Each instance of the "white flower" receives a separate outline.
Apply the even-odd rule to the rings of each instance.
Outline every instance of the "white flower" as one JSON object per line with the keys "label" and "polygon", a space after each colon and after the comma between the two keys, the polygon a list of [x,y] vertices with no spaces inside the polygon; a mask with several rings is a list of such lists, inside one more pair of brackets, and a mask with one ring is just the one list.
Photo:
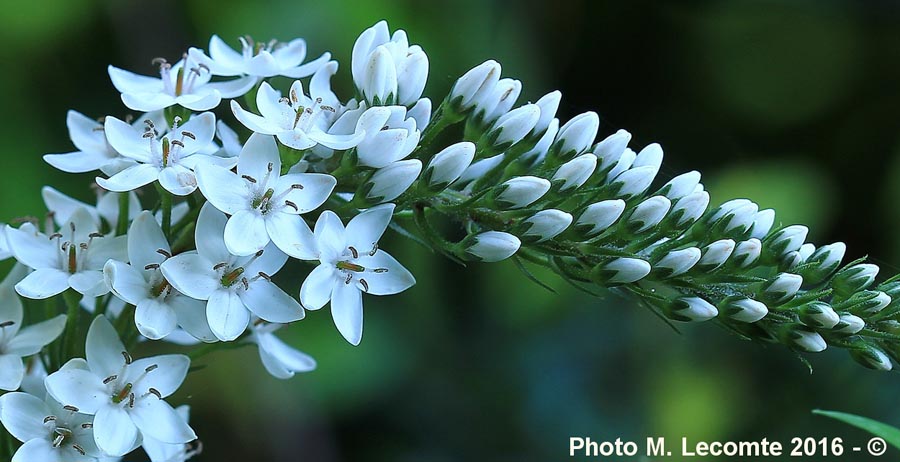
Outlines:
{"label": "white flower", "polygon": [[78,412],[70,407],[64,407],[50,398],[43,400],[31,394],[19,392],[5,394],[0,399],[0,420],[11,435],[23,443],[12,457],[11,462],[95,462],[101,455],[94,441],[91,416]]}
{"label": "white flower", "polygon": [[[275,40],[267,42],[255,42],[248,36],[238,38],[241,44],[241,51],[239,52],[229,46],[218,35],[213,35],[209,43],[208,56],[201,49],[193,48],[189,49],[189,56],[198,63],[204,65],[211,75],[228,76],[248,75],[259,78],[282,76],[298,79],[311,75],[331,59],[329,52],[310,62],[302,64],[307,54],[307,46],[305,40],[298,38],[284,44]],[[255,84],[257,79],[251,79]]]}
{"label": "white flower", "polygon": [[305,313],[299,303],[288,295],[269,279],[286,264],[287,256],[272,243],[252,256],[234,256],[228,251],[224,237],[227,219],[224,214],[208,203],[201,209],[196,228],[197,252],[183,253],[167,260],[161,266],[163,275],[178,291],[195,299],[207,301],[206,317],[212,331],[221,341],[233,341],[248,328],[251,312],[261,318],[270,322],[287,323],[302,319]]}
{"label": "white flower", "polygon": [[[178,444],[166,443],[156,439],[148,435],[143,435],[142,447],[149,457],[151,462],[184,462],[196,455],[200,454],[200,445],[195,449],[189,444],[180,443]],[[190,407],[185,404],[174,409],[177,414],[185,423],[189,422]]]}
{"label": "white flower", "polygon": [[824,351],[827,347],[827,343],[821,335],[813,331],[800,328],[793,329],[789,329],[786,334],[787,339],[793,342],[798,347],[804,351],[814,353]]}
{"label": "white flower", "polygon": [[582,228],[586,236],[593,236],[605,230],[610,226],[617,221],[624,211],[626,205],[624,201],[620,199],[607,200],[591,204],[585,209],[579,217],[576,223],[576,227]]}
{"label": "white flower", "polygon": [[354,82],[358,90],[369,103],[385,105],[393,104],[410,105],[420,98],[426,83],[429,65],[427,57],[419,45],[409,45],[405,31],[397,29],[391,37],[386,21],[381,21],[362,33],[353,45],[351,70]]}
{"label": "white flower", "polygon": [[23,277],[28,269],[21,266],[16,266],[0,286],[0,390],[12,391],[19,388],[25,375],[25,367],[22,358],[39,353],[41,349],[56,339],[62,332],[66,323],[66,315],[60,315],[51,319],[22,328],[23,316],[23,306],[12,285]]}
{"label": "white flower", "polygon": [[[490,125],[500,117],[509,112],[521,93],[522,85],[520,81],[513,79],[505,78],[499,80],[490,93],[487,93],[484,99],[477,108],[474,115],[474,120],[481,124]],[[547,119],[548,124],[550,119]]]}
{"label": "white flower", "polygon": [[171,285],[163,276],[159,267],[171,254],[171,249],[160,227],[150,212],[144,211],[133,221],[128,233],[128,258],[130,265],[120,261],[109,260],[104,267],[104,276],[113,294],[125,302],[135,306],[135,323],[141,334],[150,339],[157,340],[169,336],[179,324],[190,334],[203,341],[214,341],[215,337],[211,332],[205,319],[205,304],[175,291]]}
{"label": "white flower", "polygon": [[476,147],[474,143],[468,142],[460,142],[447,147],[436,154],[431,159],[426,169],[425,178],[427,178],[429,186],[433,188],[442,188],[454,182],[469,166],[474,158]]}
{"label": "white flower", "polygon": [[79,209],[72,214],[69,221],[60,227],[60,231],[49,236],[39,232],[29,223],[17,229],[8,226],[6,232],[8,240],[17,260],[35,270],[16,285],[16,292],[25,297],[35,299],[45,299],[61,293],[70,287],[86,296],[95,297],[106,294],[109,290],[103,279],[102,268],[109,258],[125,260],[126,245],[125,236],[114,237],[106,236],[98,232],[98,228],[91,216],[85,209]]}
{"label": "white flower", "polygon": [[561,92],[557,91],[553,91],[539,98],[535,103],[540,109],[540,118],[534,128],[532,134],[540,134],[546,131],[555,117],[561,100]]}
{"label": "white flower", "polygon": [[480,261],[487,262],[496,262],[504,260],[512,256],[521,247],[521,241],[515,236],[508,233],[496,231],[488,231],[476,235],[470,239],[474,241],[465,248],[465,252]]}
{"label": "white flower", "polygon": [[616,192],[617,196],[623,199],[628,199],[643,194],[650,186],[658,172],[658,168],[651,166],[643,166],[641,167],[631,168],[620,173],[613,177],[615,171],[611,172],[609,176],[614,179],[609,183],[614,186],[618,185]]}
{"label": "white flower", "polygon": [[778,256],[797,250],[803,245],[808,233],[808,227],[801,225],[792,225],[782,229],[766,240],[766,251],[774,254]]}
{"label": "white flower", "polygon": [[668,198],[673,201],[676,201],[694,192],[698,185],[700,184],[701,174],[696,171],[691,171],[677,176],[664,185],[660,191],[662,193]]}
{"label": "white flower", "polygon": [[633,258],[616,258],[599,268],[598,272],[603,280],[608,283],[632,283],[640,280],[649,274],[652,268],[650,264],[643,259]]}
{"label": "white flower", "polygon": [[666,313],[672,319],[685,322],[700,322],[710,320],[718,315],[718,310],[712,305],[704,299],[697,297],[684,297],[676,300],[667,308]]}
{"label": "white flower", "polygon": [[565,191],[572,188],[577,188],[583,185],[591,176],[595,171],[598,159],[595,155],[588,153],[577,157],[560,166],[551,179],[552,182],[561,182],[560,191]]}
{"label": "white flower", "polygon": [[765,304],[753,299],[745,298],[728,301],[723,308],[724,314],[730,318],[737,321],[749,323],[754,323],[764,318],[768,313],[768,309]]}
{"label": "white flower", "polygon": [[362,107],[347,111],[336,121],[329,130],[329,134],[351,136],[355,133],[365,133],[364,137],[356,147],[359,164],[367,167],[382,168],[409,156],[418,145],[421,134],[418,128],[416,119],[411,117],[404,106],[378,106],[370,108]]}
{"label": "white flower", "polygon": [[708,207],[710,199],[709,193],[705,191],[696,191],[683,197],[676,202],[672,210],[672,216],[677,218],[675,225],[678,227],[684,227],[694,222],[702,216]]}
{"label": "white flower", "polygon": [[815,301],[803,306],[800,310],[800,318],[802,322],[808,326],[815,328],[831,329],[838,325],[840,321],[840,317],[834,309],[826,303]]}
{"label": "white flower", "polygon": [[523,233],[523,237],[527,237],[538,242],[542,242],[557,236],[564,231],[573,222],[573,217],[568,213],[555,209],[546,209],[536,213],[530,217],[523,221],[523,225],[527,226],[527,230]]}
{"label": "white flower", "polygon": [[366,210],[350,220],[345,228],[337,215],[330,211],[322,212],[315,226],[315,240],[320,263],[309,275],[301,286],[300,297],[302,304],[308,309],[319,309],[331,300],[332,315],[336,326],[347,341],[354,345],[360,344],[363,329],[362,293],[377,295],[389,295],[401,292],[415,284],[414,276],[389,254],[379,249],[377,244],[390,222],[394,208],[394,204],[386,204]]}
{"label": "white flower", "polygon": [[731,257],[731,261],[739,267],[744,268],[748,267],[755,263],[759,258],[761,254],[762,244],[758,239],[752,238],[737,244]]}
{"label": "white flower", "polygon": [[[47,154],[42,157],[50,165],[62,171],[69,173],[81,173],[99,170],[108,175],[114,174],[134,164],[133,160],[123,156],[119,153],[108,143],[103,124],[71,109],[67,115],[67,124],[70,138],[78,151],[62,154]],[[165,128],[165,120],[160,112],[146,114],[133,122],[132,126],[140,130],[148,121],[160,127]]]}
{"label": "white flower", "polygon": [[735,248],[735,242],[730,239],[722,239],[711,243],[704,248],[702,257],[698,263],[698,269],[705,271],[711,271],[716,269],[723,265],[731,255]]}
{"label": "white flower", "polygon": [[78,412],[95,416],[93,424],[94,440],[100,449],[111,456],[121,456],[133,450],[138,445],[141,434],[169,444],[187,443],[196,439],[195,433],[164,399],[176,391],[184,380],[190,365],[190,359],[183,355],[162,355],[133,361],[110,323],[103,315],[93,321],[87,335],[86,348],[86,363],[76,359],[70,367],[66,367],[48,376],[45,382],[49,394],[60,403],[76,408]]}
{"label": "white flower", "polygon": [[269,323],[259,320],[251,324],[251,334],[248,340],[258,346],[260,358],[265,369],[274,377],[281,379],[289,379],[299,372],[308,372],[316,369],[316,362],[312,357],[291,347],[274,335],[274,332],[284,325]]}
{"label": "white flower", "polygon": [[803,281],[802,277],[798,275],[789,273],[780,273],[765,287],[763,295],[772,303],[776,304],[784,302],[793,297],[799,290],[802,285]]}
{"label": "white flower", "polygon": [[858,291],[865,289],[874,282],[875,278],[879,272],[879,268],[876,264],[857,264],[840,270],[835,276],[832,283],[836,293],[846,297]]}
{"label": "white flower", "polygon": [[427,127],[431,119],[432,109],[432,101],[428,98],[420,98],[414,106],[409,109],[407,113],[408,117],[415,119],[418,129],[423,130]]}
{"label": "white flower", "polygon": [[416,158],[396,162],[378,170],[373,174],[369,181],[372,186],[366,195],[367,200],[376,203],[380,203],[390,201],[396,198],[406,191],[418,177],[422,169],[422,162]]}
{"label": "white flower", "polygon": [[754,220],[750,237],[762,240],[773,227],[775,219],[775,211],[772,209],[766,209],[758,212]]}
{"label": "white flower", "polygon": [[256,78],[249,76],[226,81],[210,82],[211,72],[205,64],[199,63],[190,55],[173,65],[159,58],[154,63],[159,65],[160,78],[140,75],[109,65],[108,72],[114,86],[120,92],[123,103],[130,109],[147,112],[163,109],[177,104],[193,111],[204,111],[217,107],[223,98],[227,99],[242,96],[256,84]]}
{"label": "white flower", "polygon": [[680,275],[690,270],[701,259],[701,252],[699,248],[695,247],[691,247],[683,249],[675,250],[669,252],[664,256],[653,266],[658,271],[665,277],[672,277]]}
{"label": "white flower", "polygon": [[598,143],[594,148],[594,153],[600,159],[600,163],[598,167],[598,171],[604,171],[616,165],[626,150],[627,146],[631,139],[631,134],[627,131],[621,129]]}
{"label": "white flower", "polygon": [[237,173],[216,165],[204,165],[197,169],[197,177],[200,190],[215,207],[231,216],[225,228],[225,243],[230,253],[240,256],[251,255],[265,248],[271,241],[287,254],[300,259],[313,259],[312,250],[303,246],[311,240],[311,232],[303,219],[299,215],[315,209],[324,203],[331,194],[336,184],[335,178],[327,174],[301,173],[280,174],[282,166],[277,145],[273,137],[256,133],[252,135],[246,143],[238,160]]}
{"label": "white flower", "polygon": [[633,228],[633,233],[640,233],[648,230],[654,227],[661,222],[668,212],[671,206],[671,202],[663,196],[653,196],[643,201],[634,207],[632,214],[627,220],[627,224]]}
{"label": "white flower", "polygon": [[448,97],[448,101],[461,111],[466,111],[482,103],[485,98],[491,93],[498,82],[500,78],[501,70],[500,64],[493,60],[489,60],[468,71],[455,82]]}
{"label": "white flower", "polygon": [[244,110],[235,100],[231,101],[231,108],[236,118],[250,130],[267,135],[275,135],[282,144],[297,150],[305,150],[320,144],[331,149],[344,150],[354,147],[364,138],[365,133],[357,133],[350,135],[336,135],[327,133],[336,118],[339,102],[330,87],[330,79],[337,69],[337,63],[329,62],[315,73],[310,82],[310,97],[304,93],[302,83],[298,80],[292,84],[288,97],[282,97],[280,93],[265,82],[260,85],[256,100],[260,116]]}
{"label": "white flower", "polygon": [[578,115],[574,117],[561,127],[557,133],[553,148],[560,158],[565,159],[569,159],[586,151],[593,143],[599,129],[599,117],[594,111],[589,111]]}
{"label": "white flower", "polygon": [[105,128],[110,144],[117,150],[138,163],[106,179],[96,178],[97,184],[110,191],[123,192],[134,190],[158,180],[161,186],[173,194],[183,196],[192,193],[197,187],[193,170],[201,163],[216,163],[230,168],[234,164],[234,160],[205,154],[199,151],[211,145],[215,132],[215,117],[210,111],[192,117],[182,126],[173,128],[168,134],[158,140],[156,129],[150,126],[142,133],[125,123],[113,117],[107,117]]}
{"label": "white flower", "polygon": [[486,135],[487,139],[492,141],[494,149],[501,151],[519,142],[533,130],[540,117],[540,108],[535,104],[526,104],[502,115],[496,121]]}
{"label": "white flower", "polygon": [[[102,226],[101,219],[112,228],[116,226],[119,213],[119,197],[122,193],[98,192],[96,206],[92,206],[68,196],[49,186],[43,186],[41,193],[46,207],[53,215],[53,219],[56,224],[61,226],[69,221],[73,213],[80,208],[86,210],[91,216],[98,227]],[[137,195],[133,192],[129,192],[129,206],[128,213],[130,221],[139,215],[142,209]]]}

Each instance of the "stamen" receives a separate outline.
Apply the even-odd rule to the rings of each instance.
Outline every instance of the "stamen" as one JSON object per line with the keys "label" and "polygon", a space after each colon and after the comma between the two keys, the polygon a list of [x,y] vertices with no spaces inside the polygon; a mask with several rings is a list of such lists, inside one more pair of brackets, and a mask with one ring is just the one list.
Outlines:
{"label": "stamen", "polygon": [[145,369],[146,374],[147,373],[149,373],[157,369],[158,369],[159,366],[156,364],[154,364],[149,366]]}
{"label": "stamen", "polygon": [[149,387],[148,393],[151,394],[155,395],[158,399],[162,399],[161,393],[156,389],[151,387],[150,389]]}
{"label": "stamen", "polygon": [[172,254],[166,250],[161,248],[156,250],[156,253],[160,254],[168,258],[172,258]]}
{"label": "stamen", "polygon": [[126,364],[126,365],[130,365],[133,361],[133,359],[131,355],[126,351],[122,351],[121,353],[125,360]]}
{"label": "stamen", "polygon": [[292,184],[291,187],[293,189],[297,189],[301,190],[304,189],[303,185],[299,184]]}
{"label": "stamen", "polygon": [[267,165],[267,170],[270,174],[272,172],[274,168],[274,164],[273,162],[269,162]]}
{"label": "stamen", "polygon": [[105,237],[102,233],[96,232],[89,234],[89,238],[101,238]]}
{"label": "stamen", "polygon": [[151,264],[145,265],[144,269],[147,270],[152,270],[159,269],[161,265],[153,263],[155,264]]}
{"label": "stamen", "polygon": [[4,328],[9,327],[15,325],[15,321],[11,321],[5,321],[1,323],[0,324],[0,328]]}
{"label": "stamen", "polygon": [[57,448],[59,448],[62,444],[64,442],[65,438],[63,435],[59,434],[54,438],[52,445],[52,447]]}
{"label": "stamen", "polygon": [[299,99],[296,91],[292,88],[290,91],[291,100],[295,103],[299,102]]}
{"label": "stamen", "polygon": [[163,66],[167,64],[168,64],[166,59],[161,57],[155,57],[151,62],[152,65],[157,66]]}
{"label": "stamen", "polygon": [[360,283],[363,287],[364,292],[368,292],[369,290],[369,286],[366,280],[362,278],[360,278],[359,281]]}
{"label": "stamen", "polygon": [[242,284],[245,290],[249,290],[249,282],[247,278],[246,277],[241,279]]}
{"label": "stamen", "polygon": [[62,407],[64,408],[63,409],[74,413],[78,413],[79,412],[79,408],[76,407],[71,405],[66,405]]}
{"label": "stamen", "polygon": [[172,140],[170,143],[170,144],[178,146],[182,148],[184,148],[184,144],[182,141],[178,140]]}
{"label": "stamen", "polygon": [[129,404],[128,402],[129,408],[134,408],[135,401],[135,397],[134,393],[131,393],[129,396]]}
{"label": "stamen", "polygon": [[63,236],[62,234],[57,232],[49,236],[49,240],[53,241],[51,240],[62,238]]}
{"label": "stamen", "polygon": [[259,272],[258,275],[260,277],[270,282],[272,281],[271,276],[267,274],[264,272]]}
{"label": "stamen", "polygon": [[93,424],[90,422],[85,422],[87,423],[84,423],[80,426],[84,429],[88,429],[93,428]]}
{"label": "stamen", "polygon": [[242,178],[254,184],[258,183],[256,182],[258,181],[254,178],[248,175],[241,175],[241,179]]}
{"label": "stamen", "polygon": [[373,256],[377,253],[378,249],[378,243],[376,242],[373,246],[372,250],[369,252],[369,256]]}
{"label": "stamen", "polygon": [[86,243],[80,243],[79,246],[80,249],[83,250],[87,250],[88,248],[88,244]]}
{"label": "stamen", "polygon": [[72,447],[73,448],[83,456],[87,455],[86,454],[85,450],[77,444],[73,444]]}
{"label": "stamen", "polygon": [[290,106],[290,99],[286,97],[283,96],[279,98],[278,103],[281,104],[289,104]]}
{"label": "stamen", "polygon": [[346,282],[344,283],[349,285],[352,280],[353,277],[352,274],[348,273],[345,281]]}
{"label": "stamen", "polygon": [[228,265],[224,261],[213,266],[213,270],[218,270]]}
{"label": "stamen", "polygon": [[375,268],[373,271],[373,272],[378,274],[387,273],[389,270],[386,268]]}
{"label": "stamen", "polygon": [[358,259],[359,258],[359,254],[356,248],[352,246],[349,246],[348,248],[353,256],[354,259]]}
{"label": "stamen", "polygon": [[299,207],[293,202],[289,200],[286,200],[285,202],[285,206],[286,205],[293,208],[296,212],[299,212]]}
{"label": "stamen", "polygon": [[111,375],[103,380],[103,384],[108,384],[113,381],[114,381],[119,377],[116,375]]}
{"label": "stamen", "polygon": [[45,424],[52,421],[56,421],[58,417],[51,415],[44,418],[43,423]]}

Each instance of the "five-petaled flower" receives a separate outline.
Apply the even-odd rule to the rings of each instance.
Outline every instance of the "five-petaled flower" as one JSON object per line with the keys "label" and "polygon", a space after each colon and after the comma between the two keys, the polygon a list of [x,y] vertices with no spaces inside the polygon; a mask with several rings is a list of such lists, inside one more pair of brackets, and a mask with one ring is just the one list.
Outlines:
{"label": "five-petaled flower", "polygon": [[247,75],[262,78],[281,76],[297,79],[309,76],[330,60],[331,55],[327,52],[313,61],[302,64],[307,55],[307,48],[305,40],[298,38],[284,44],[275,40],[267,42],[255,42],[248,36],[240,37],[241,51],[239,52],[230,47],[217,35],[212,35],[209,44],[209,55],[196,48],[191,48],[188,53],[197,63],[202,64],[212,75],[227,76]]}

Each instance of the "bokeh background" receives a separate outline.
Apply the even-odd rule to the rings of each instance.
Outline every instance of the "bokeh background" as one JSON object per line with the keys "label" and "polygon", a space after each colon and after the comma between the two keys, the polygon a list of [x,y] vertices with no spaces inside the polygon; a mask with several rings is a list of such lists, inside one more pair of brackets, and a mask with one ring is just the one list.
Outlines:
{"label": "bokeh background", "polygon": [[[72,108],[92,116],[127,114],[105,73],[107,63],[151,75],[154,56],[177,59],[188,46],[204,47],[213,32],[233,42],[244,33],[258,39],[306,37],[313,55],[330,50],[344,67],[336,85],[350,95],[349,58],[357,34],[383,17],[424,47],[432,62],[428,95],[438,101],[464,71],[490,57],[503,63],[504,74],[524,81],[523,99],[533,100],[553,89],[563,90],[562,118],[593,109],[601,115],[603,135],[624,127],[633,133],[636,146],[659,141],[667,153],[660,181],[697,168],[716,203],[742,196],[778,210],[780,222],[808,224],[813,243],[847,242],[850,258],[870,254],[887,275],[900,271],[900,119],[900,6],[894,1],[558,1],[549,2],[369,0],[360,3],[216,0],[98,1],[72,0],[4,1],[0,43],[0,219],[44,214],[38,190],[46,183],[88,201],[92,176],[63,175],[42,162],[41,154],[71,150],[65,127],[65,111]],[[350,347],[335,331],[327,311],[315,312],[285,333],[288,341],[317,358],[319,370],[284,382],[267,376],[253,348],[214,354],[199,362],[208,366],[192,375],[180,396],[193,407],[193,422],[207,449],[198,460],[321,461],[541,461],[565,459],[569,436],[643,441],[647,435],[709,440],[773,439],[786,443],[794,436],[841,436],[849,443],[863,444],[866,434],[810,414],[813,408],[844,410],[900,425],[899,376],[858,367],[841,350],[812,355],[813,375],[788,349],[745,343],[712,325],[686,326],[680,336],[632,302],[610,295],[598,300],[575,291],[551,276],[541,276],[559,292],[555,295],[525,280],[511,263],[459,267],[395,236],[385,246],[415,273],[420,284],[398,297],[366,299],[365,339],[359,348]],[[301,272],[290,287],[299,288]]]}

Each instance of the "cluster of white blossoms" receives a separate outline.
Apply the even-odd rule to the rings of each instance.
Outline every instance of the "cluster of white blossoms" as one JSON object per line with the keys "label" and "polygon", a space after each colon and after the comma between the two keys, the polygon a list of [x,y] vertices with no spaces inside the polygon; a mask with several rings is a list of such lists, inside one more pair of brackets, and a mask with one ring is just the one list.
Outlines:
{"label": "cluster of white blossoms", "polygon": [[[256,345],[264,369],[281,380],[316,368],[315,360],[276,337],[275,332],[328,305],[339,335],[355,346],[363,339],[363,295],[397,295],[416,284],[413,275],[378,244],[388,227],[459,262],[512,260],[535,282],[523,263],[546,267],[582,290],[596,284],[634,294],[659,315],[678,321],[714,320],[745,338],[778,343],[809,353],[837,345],[868,367],[888,370],[900,355],[900,280],[874,281],[879,267],[859,261],[840,267],[846,247],[840,243],[819,247],[807,243],[805,226],[776,226],[774,212],[742,198],[712,208],[698,172],[682,173],[654,190],[664,153],[657,143],[632,150],[630,133],[620,129],[597,142],[600,125],[596,112],[586,112],[561,123],[556,114],[562,95],[554,90],[532,102],[520,103],[521,81],[503,77],[500,64],[490,60],[463,74],[435,110],[424,93],[430,64],[422,48],[381,22],[362,33],[353,47],[351,67],[356,96],[342,99],[330,84],[339,67],[328,53],[307,63],[304,40],[261,42],[241,37],[239,51],[213,35],[207,50],[190,48],[176,64],[156,58],[160,77],[139,75],[110,65],[108,73],[125,106],[139,115],[95,120],[73,111],[66,118],[76,152],[45,155],[45,162],[68,173],[97,172],[97,205],[83,203],[47,186],[43,191],[48,219],[25,219],[0,231],[0,258],[15,258],[17,265],[0,287],[0,389],[11,392],[0,396],[0,457],[6,449],[14,462],[116,460],[141,446],[153,462],[182,462],[200,451],[184,407],[174,408],[167,401],[185,380],[193,358],[230,343]],[[144,341],[166,341],[182,346],[189,353],[136,359],[129,354]],[[307,264],[309,272],[302,282],[280,272],[291,259]],[[42,309],[24,316],[23,300],[44,300]]]}

